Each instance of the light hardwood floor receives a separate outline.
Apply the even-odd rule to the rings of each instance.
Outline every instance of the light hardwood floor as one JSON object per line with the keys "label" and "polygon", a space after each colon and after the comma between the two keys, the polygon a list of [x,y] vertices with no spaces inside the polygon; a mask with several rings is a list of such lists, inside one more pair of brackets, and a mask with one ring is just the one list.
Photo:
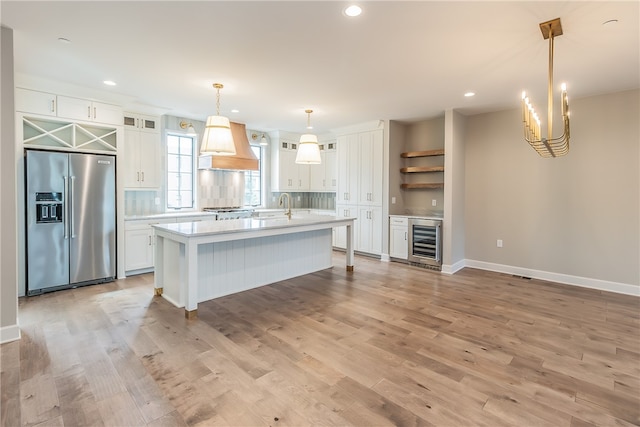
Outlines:
{"label": "light hardwood floor", "polygon": [[187,426],[304,426],[308,425],[407,426],[611,426],[640,425],[640,302],[637,298],[470,269],[449,276],[416,267],[357,257],[355,273],[344,272],[344,254],[335,253],[335,268],[200,304],[198,320],[185,320],[183,312],[152,293],[153,275],[147,274],[108,284],[58,292],[19,300],[21,340],[1,345],[1,426]]}

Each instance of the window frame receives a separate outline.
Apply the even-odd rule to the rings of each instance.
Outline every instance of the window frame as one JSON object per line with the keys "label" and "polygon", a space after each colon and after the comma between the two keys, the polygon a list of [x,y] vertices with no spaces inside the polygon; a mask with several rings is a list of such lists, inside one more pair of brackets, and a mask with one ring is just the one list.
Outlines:
{"label": "window frame", "polygon": [[[244,179],[245,181],[243,199],[243,204],[246,206],[251,206],[255,208],[264,207],[266,194],[265,195],[266,186],[265,179],[264,160],[266,149],[265,151],[265,146],[255,143],[250,143],[250,149],[257,148],[259,152],[259,167],[258,171],[249,171],[244,171]],[[260,197],[259,204],[255,205],[246,205],[247,185],[248,175],[258,172],[260,181],[260,189],[259,187]]]}
{"label": "window frame", "polygon": [[[197,203],[197,152],[198,145],[197,137],[178,131],[167,130],[165,137],[165,145],[164,149],[165,161],[164,182],[165,186],[164,190],[165,200],[165,211],[170,212],[182,211],[186,212],[191,211],[197,211],[198,208]],[[192,196],[191,207],[169,207],[169,157],[176,154],[169,154],[169,137],[175,137],[179,138],[190,139],[192,143],[191,158],[192,169],[191,190]]]}

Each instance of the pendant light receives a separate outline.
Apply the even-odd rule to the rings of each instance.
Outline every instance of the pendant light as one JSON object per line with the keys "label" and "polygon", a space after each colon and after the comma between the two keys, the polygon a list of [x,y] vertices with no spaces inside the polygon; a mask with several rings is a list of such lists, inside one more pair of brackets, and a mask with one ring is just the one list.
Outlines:
{"label": "pendant light", "polygon": [[[300,138],[298,149],[296,157],[295,163],[300,164],[321,164],[321,158],[317,136],[313,134],[303,134]],[[304,111],[307,113],[307,129],[312,129],[310,122],[310,114],[314,111],[309,109]]]}
{"label": "pendant light", "polygon": [[230,156],[236,154],[235,146],[231,131],[230,122],[227,117],[220,116],[220,90],[224,86],[219,83],[214,83],[213,86],[217,91],[216,102],[216,115],[207,117],[201,148],[201,154],[208,154],[218,156]]}
{"label": "pendant light", "polygon": [[522,93],[522,119],[524,126],[524,135],[525,139],[538,154],[543,157],[557,157],[565,155],[569,152],[570,126],[568,99],[566,85],[562,83],[561,90],[561,105],[563,128],[563,132],[561,136],[553,138],[553,68],[554,46],[554,38],[563,34],[560,18],[538,24],[544,39],[549,39],[548,89],[547,132],[546,138],[542,135],[540,127],[540,120],[525,92]]}

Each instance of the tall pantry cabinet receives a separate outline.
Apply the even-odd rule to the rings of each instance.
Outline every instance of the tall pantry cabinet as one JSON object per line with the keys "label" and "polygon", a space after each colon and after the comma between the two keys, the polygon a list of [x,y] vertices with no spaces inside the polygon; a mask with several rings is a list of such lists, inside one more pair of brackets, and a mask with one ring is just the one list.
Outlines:
{"label": "tall pantry cabinet", "polygon": [[[339,136],[337,144],[338,185],[336,197],[336,216],[356,217],[355,232],[355,250],[380,256],[382,249],[384,222],[382,216],[384,135],[383,130],[375,130]],[[345,230],[337,229],[335,247],[346,248],[346,239]]]}

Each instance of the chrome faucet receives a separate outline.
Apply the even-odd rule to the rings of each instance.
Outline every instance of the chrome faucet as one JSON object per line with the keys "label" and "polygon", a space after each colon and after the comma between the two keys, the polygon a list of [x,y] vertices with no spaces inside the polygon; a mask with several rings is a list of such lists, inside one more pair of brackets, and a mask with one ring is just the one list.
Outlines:
{"label": "chrome faucet", "polygon": [[282,193],[279,198],[279,206],[283,206],[283,200],[285,195],[287,199],[287,210],[284,215],[287,215],[289,220],[290,220],[292,215],[291,208],[291,197],[289,193]]}

